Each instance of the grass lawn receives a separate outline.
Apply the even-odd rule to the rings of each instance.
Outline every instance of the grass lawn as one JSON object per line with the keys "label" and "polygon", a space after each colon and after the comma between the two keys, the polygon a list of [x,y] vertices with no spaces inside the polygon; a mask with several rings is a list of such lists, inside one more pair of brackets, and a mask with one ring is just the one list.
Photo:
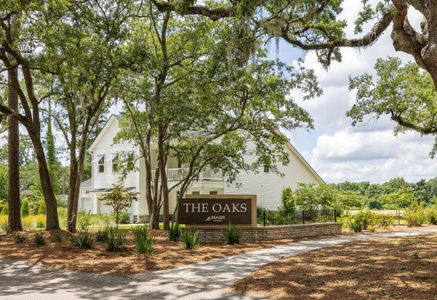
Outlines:
{"label": "grass lawn", "polygon": [[233,289],[238,293],[253,292],[265,294],[272,299],[437,299],[437,234],[413,237],[374,239],[326,248],[279,260],[264,267],[234,285]]}

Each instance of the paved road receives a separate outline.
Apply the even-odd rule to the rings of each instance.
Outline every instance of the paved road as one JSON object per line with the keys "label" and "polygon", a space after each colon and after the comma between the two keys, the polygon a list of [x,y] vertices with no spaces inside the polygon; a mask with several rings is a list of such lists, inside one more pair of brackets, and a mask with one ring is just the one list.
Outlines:
{"label": "paved road", "polygon": [[240,279],[264,265],[285,256],[291,256],[317,249],[345,243],[373,238],[398,237],[437,233],[437,229],[406,232],[328,238],[311,241],[304,241],[251,252],[236,256],[180,267],[175,269],[153,272],[127,277],[96,275],[51,269],[38,264],[30,265],[22,262],[5,259],[0,259],[0,299],[6,299],[93,299],[216,299],[262,299],[262,296],[233,295],[229,293],[228,289],[235,281]]}

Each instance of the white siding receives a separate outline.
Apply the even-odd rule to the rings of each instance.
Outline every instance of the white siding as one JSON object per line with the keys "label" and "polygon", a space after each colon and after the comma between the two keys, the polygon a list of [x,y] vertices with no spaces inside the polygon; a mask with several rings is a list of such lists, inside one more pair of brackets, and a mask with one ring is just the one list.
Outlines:
{"label": "white siding", "polygon": [[[290,161],[287,166],[279,165],[278,170],[285,176],[282,176],[274,172],[265,173],[263,168],[260,169],[258,173],[252,172],[247,173],[245,172],[240,173],[235,183],[225,185],[225,194],[257,194],[257,206],[273,210],[278,208],[281,204],[280,198],[283,189],[287,187],[296,188],[298,183],[309,183],[320,184],[322,182],[296,154],[287,145],[285,150],[289,153]],[[248,157],[247,160],[253,160],[253,157]]]}
{"label": "white siding", "polygon": [[[135,147],[128,143],[113,144],[113,140],[117,133],[118,125],[118,121],[113,117],[107,122],[109,122],[99,137],[99,141],[95,146],[92,153],[92,176],[93,180],[92,187],[94,189],[109,188],[120,180],[120,174],[114,173],[112,169],[112,161],[118,152],[133,152],[138,156],[138,152]],[[126,187],[137,187],[138,176],[137,171],[131,171],[123,181]],[[105,156],[105,167],[103,173],[99,173],[98,162],[99,158],[103,155]]]}

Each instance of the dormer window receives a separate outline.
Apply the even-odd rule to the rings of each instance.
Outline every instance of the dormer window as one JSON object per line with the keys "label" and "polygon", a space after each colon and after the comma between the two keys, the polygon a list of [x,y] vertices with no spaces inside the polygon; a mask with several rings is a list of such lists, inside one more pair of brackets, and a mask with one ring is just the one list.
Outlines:
{"label": "dormer window", "polygon": [[118,153],[117,155],[115,155],[112,161],[112,169],[113,173],[118,173],[120,165],[120,161]]}
{"label": "dormer window", "polygon": [[100,156],[100,157],[98,161],[98,172],[100,173],[104,173],[105,171],[105,156],[104,155]]}

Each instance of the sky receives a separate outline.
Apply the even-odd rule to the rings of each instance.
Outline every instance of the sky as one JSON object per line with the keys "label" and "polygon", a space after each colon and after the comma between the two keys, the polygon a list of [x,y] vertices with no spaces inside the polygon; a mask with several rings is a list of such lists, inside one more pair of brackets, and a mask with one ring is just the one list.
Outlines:
{"label": "sky", "polygon": [[[342,49],[342,63],[334,62],[327,71],[317,61],[315,52],[309,52],[305,53],[282,42],[279,46],[279,52],[273,44],[269,55],[291,64],[299,58],[303,58],[305,67],[314,69],[320,85],[324,92],[322,96],[308,101],[300,101],[301,106],[309,112],[314,120],[315,129],[310,131],[299,129],[288,134],[293,144],[305,158],[326,182],[359,181],[383,182],[395,177],[402,177],[411,182],[415,182],[422,178],[428,179],[437,176],[437,158],[431,159],[429,155],[433,145],[433,137],[421,137],[418,133],[412,132],[395,136],[393,130],[395,123],[387,117],[376,120],[370,120],[353,128],[351,120],[345,114],[355,102],[355,93],[348,90],[349,76],[355,76],[367,73],[374,74],[373,67],[377,58],[392,56],[400,57],[405,62],[411,61],[413,57],[394,51],[389,30],[372,46],[363,49]],[[344,9],[341,16],[349,24],[347,32],[348,37],[353,36],[353,22],[360,8],[356,0],[346,0],[343,5]],[[415,26],[419,25],[421,17],[413,11],[410,17]]]}

